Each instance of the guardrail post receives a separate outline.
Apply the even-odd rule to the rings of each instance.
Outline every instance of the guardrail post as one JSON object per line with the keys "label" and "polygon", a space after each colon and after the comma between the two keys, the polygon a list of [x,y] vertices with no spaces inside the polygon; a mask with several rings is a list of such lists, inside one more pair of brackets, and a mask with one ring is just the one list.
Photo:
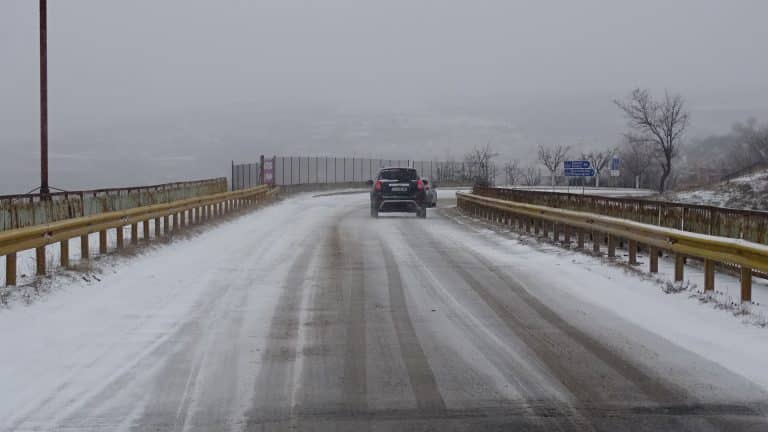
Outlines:
{"label": "guardrail post", "polygon": [[138,244],[138,223],[132,223],[131,226],[131,244],[134,245]]}
{"label": "guardrail post", "polygon": [[178,213],[173,213],[170,217],[172,225],[172,232],[174,232],[178,230],[179,228],[179,224]]}
{"label": "guardrail post", "polygon": [[560,236],[562,229],[562,225],[557,223],[558,222],[554,222],[552,223],[553,237],[553,242],[557,244],[560,240]]}
{"label": "guardrail post", "polygon": [[675,265],[674,278],[675,282],[679,282],[683,281],[684,277],[684,271],[685,257],[679,253],[675,253]]}
{"label": "guardrail post", "polygon": [[741,266],[740,276],[741,288],[741,302],[751,302],[752,284],[752,269],[745,266]]}
{"label": "guardrail post", "polygon": [[6,266],[6,286],[15,286],[17,283],[17,255],[15,252],[7,254],[5,258]]}
{"label": "guardrail post", "polygon": [[616,252],[615,254],[616,248],[616,240],[614,235],[612,234],[608,234],[607,237],[607,246],[608,250],[607,254],[608,258],[615,258]]}
{"label": "guardrail post", "polygon": [[36,275],[42,276],[46,274],[46,263],[45,250],[45,246],[42,246],[35,249],[36,261]]}
{"label": "guardrail post", "polygon": [[69,238],[64,240],[60,241],[60,265],[65,268],[69,266]]}
{"label": "guardrail post", "polygon": [[649,273],[658,273],[658,267],[659,249],[651,245],[649,252]]}
{"label": "guardrail post", "polygon": [[632,240],[630,239],[628,243],[628,247],[629,263],[631,265],[636,265],[637,263],[637,258],[638,244],[636,240]]}
{"label": "guardrail post", "polygon": [[563,229],[564,235],[564,243],[566,247],[570,248],[571,242],[571,230],[569,226],[568,225],[564,225]]}
{"label": "guardrail post", "polygon": [[715,265],[715,261],[708,259],[704,259],[704,288],[705,292],[714,290],[714,283]]}
{"label": "guardrail post", "polygon": [[124,231],[123,226],[120,226],[116,228],[116,246],[118,250],[123,249],[124,245]]}
{"label": "guardrail post", "polygon": [[99,231],[99,253],[102,254],[106,254],[107,252],[107,234],[106,230],[103,230]]}
{"label": "guardrail post", "polygon": [[600,254],[600,233],[596,231],[595,230],[592,234],[593,248],[593,252],[597,254]]}
{"label": "guardrail post", "polygon": [[142,221],[143,230],[143,240],[148,241],[150,240],[150,236],[149,219]]}
{"label": "guardrail post", "polygon": [[156,238],[159,238],[161,234],[161,218],[159,217],[154,219],[154,233]]}
{"label": "guardrail post", "polygon": [[577,248],[580,249],[584,249],[585,241],[585,233],[583,229],[578,229],[577,234]]}
{"label": "guardrail post", "polygon": [[169,215],[165,215],[163,218],[163,233],[166,237],[169,234],[170,230],[170,217]]}
{"label": "guardrail post", "polygon": [[549,235],[549,230],[548,225],[545,220],[544,222],[543,220],[540,222],[543,234],[543,238],[544,237],[548,239]]}
{"label": "guardrail post", "polygon": [[81,243],[81,260],[89,260],[90,256],[89,249],[89,236],[90,235],[86,234],[80,237]]}

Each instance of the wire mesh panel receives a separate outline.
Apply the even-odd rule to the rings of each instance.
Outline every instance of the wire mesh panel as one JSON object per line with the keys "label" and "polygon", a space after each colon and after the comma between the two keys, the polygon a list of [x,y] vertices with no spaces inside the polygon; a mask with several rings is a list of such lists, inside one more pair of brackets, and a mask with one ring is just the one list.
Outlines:
{"label": "wire mesh panel", "polygon": [[251,188],[261,184],[260,171],[260,167],[259,163],[248,163],[244,164],[232,164],[232,176],[231,180],[232,190],[239,190]]}

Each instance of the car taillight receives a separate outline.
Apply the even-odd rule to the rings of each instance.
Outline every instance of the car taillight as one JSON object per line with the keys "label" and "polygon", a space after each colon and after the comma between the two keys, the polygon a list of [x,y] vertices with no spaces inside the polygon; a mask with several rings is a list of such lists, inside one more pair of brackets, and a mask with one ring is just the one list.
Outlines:
{"label": "car taillight", "polygon": [[416,184],[417,190],[421,191],[424,190],[424,184],[422,180],[420,179],[419,179]]}
{"label": "car taillight", "polygon": [[380,180],[376,180],[376,181],[374,185],[374,190],[378,192],[382,190],[382,184]]}

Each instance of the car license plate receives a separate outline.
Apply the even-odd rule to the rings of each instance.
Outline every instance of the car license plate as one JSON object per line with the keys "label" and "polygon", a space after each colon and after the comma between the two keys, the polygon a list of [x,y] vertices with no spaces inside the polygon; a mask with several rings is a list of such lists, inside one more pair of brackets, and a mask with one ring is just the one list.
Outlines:
{"label": "car license plate", "polygon": [[406,187],[393,187],[390,189],[394,192],[405,192],[409,189]]}

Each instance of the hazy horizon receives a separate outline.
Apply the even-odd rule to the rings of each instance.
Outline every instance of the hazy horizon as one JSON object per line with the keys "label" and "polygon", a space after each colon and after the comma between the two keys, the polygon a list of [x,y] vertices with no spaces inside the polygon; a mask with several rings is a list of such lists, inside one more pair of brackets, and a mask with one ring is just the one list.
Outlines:
{"label": "hazy horizon", "polygon": [[[259,154],[341,154],[421,159],[458,158],[472,146],[490,141],[503,157],[531,161],[537,144],[563,143],[588,149],[616,146],[625,123],[612,101],[639,86],[660,94],[666,89],[684,96],[693,115],[688,139],[729,131],[730,124],[753,116],[764,122],[768,116],[768,59],[752,48],[757,40],[768,40],[768,30],[762,21],[768,12],[768,3],[761,1],[555,1],[297,1],[173,0],[165,1],[70,0],[49,2],[49,52],[51,185],[67,189],[153,183],[228,174],[230,160],[255,160]],[[39,147],[37,1],[5,0],[0,9],[0,194],[25,192],[37,185]]]}

